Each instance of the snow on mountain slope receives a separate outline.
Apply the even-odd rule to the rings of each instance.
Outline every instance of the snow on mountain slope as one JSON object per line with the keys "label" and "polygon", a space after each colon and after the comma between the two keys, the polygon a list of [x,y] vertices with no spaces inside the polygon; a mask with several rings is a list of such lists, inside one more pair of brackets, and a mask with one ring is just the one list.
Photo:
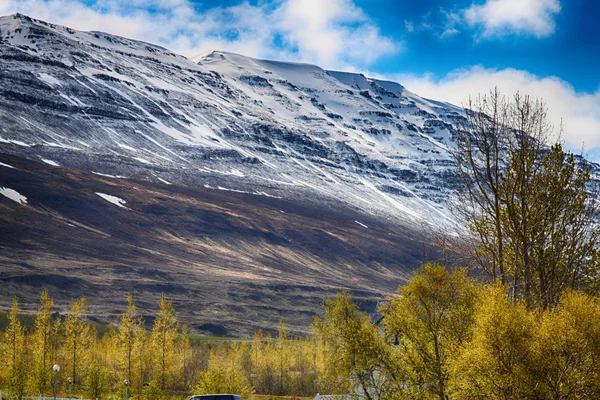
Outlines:
{"label": "snow on mountain slope", "polygon": [[74,167],[99,173],[224,190],[235,190],[260,195],[321,202],[335,206],[339,201],[371,214],[413,225],[451,220],[443,201],[455,182],[452,172],[450,151],[456,124],[462,117],[460,108],[423,99],[397,83],[371,79],[360,74],[327,71],[312,65],[261,60],[217,51],[189,60],[158,46],[97,32],[80,32],[17,14],[0,18],[0,148],[2,152],[38,159],[52,160],[59,166]]}

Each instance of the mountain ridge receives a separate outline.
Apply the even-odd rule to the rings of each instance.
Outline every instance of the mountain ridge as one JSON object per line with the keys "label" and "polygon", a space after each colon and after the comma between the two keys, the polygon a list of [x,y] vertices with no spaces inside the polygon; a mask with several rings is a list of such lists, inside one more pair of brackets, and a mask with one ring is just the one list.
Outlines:
{"label": "mountain ridge", "polygon": [[[318,67],[307,64],[295,64],[252,59],[231,53],[215,52],[212,53],[213,59],[210,63],[210,67],[214,70],[215,64],[214,58],[220,57],[224,59],[226,53],[230,57],[234,57],[240,60],[238,64],[248,64],[249,61],[260,64],[261,62],[270,66],[293,65],[298,66],[302,66],[302,68],[310,69],[310,71],[314,76],[317,72],[323,75],[321,79],[331,75],[337,76],[339,78],[345,78],[352,77],[354,80],[354,86],[358,88],[360,94],[361,90],[364,98],[359,99],[364,103],[359,106],[365,109],[356,110],[360,116],[365,116],[368,118],[354,118],[355,121],[351,121],[345,124],[356,129],[349,131],[344,125],[339,123],[339,119],[344,117],[335,110],[339,110],[339,104],[330,104],[328,108],[334,108],[330,111],[325,104],[319,102],[317,98],[311,95],[315,89],[307,86],[308,94],[304,93],[299,96],[307,97],[307,99],[301,99],[306,103],[306,100],[310,100],[310,104],[306,104],[302,104],[302,113],[293,113],[286,122],[286,127],[292,126],[298,119],[306,125],[314,125],[316,129],[320,129],[324,124],[326,129],[331,128],[330,124],[335,124],[334,128],[342,131],[342,135],[356,135],[356,130],[358,129],[359,132],[358,139],[363,142],[359,144],[363,146],[360,153],[361,156],[366,151],[370,150],[364,146],[371,146],[375,147],[377,144],[372,138],[373,136],[380,135],[384,135],[392,132],[393,125],[395,121],[393,122],[388,121],[384,124],[375,124],[375,127],[371,120],[378,117],[382,119],[388,117],[386,108],[381,106],[381,104],[373,104],[379,100],[372,98],[378,96],[375,92],[369,100],[371,94],[366,86],[372,86],[381,92],[386,93],[393,99],[400,96],[392,92],[386,91],[385,87],[375,86],[378,82],[382,82],[384,81],[370,80],[358,74],[354,74],[333,72],[333,71],[328,74],[328,72],[323,70]],[[199,127],[203,129],[201,133],[204,137],[200,144],[204,146],[213,145],[219,140],[223,140],[222,134],[220,138],[211,134],[211,132],[218,131],[212,127],[205,128],[207,124],[203,123],[205,121],[194,121],[193,124],[196,128]],[[97,80],[99,76],[105,82],[117,82],[122,81],[129,85],[135,85],[134,81],[131,79],[124,78],[124,76],[114,71],[104,71],[100,73],[93,74],[97,71],[92,71],[91,78]],[[241,76],[242,81],[244,79],[250,82],[249,85],[256,87],[260,87],[260,84],[269,83],[263,76],[252,74],[260,71],[250,71],[251,73],[246,76]],[[180,136],[178,132],[174,132],[172,125],[167,127],[161,126],[160,129],[168,134],[176,134],[173,136],[179,136],[175,139],[186,140],[186,138]],[[334,138],[335,145],[343,147],[351,152],[357,149],[351,146],[349,150],[345,147],[349,142],[345,140],[338,140]],[[295,99],[285,95],[290,93],[284,93],[282,99],[288,102],[287,106],[294,107],[294,104],[292,103]],[[245,99],[252,98],[252,91],[244,90],[240,90],[241,94]],[[103,36],[100,38],[93,38],[95,41],[110,38],[111,47],[117,39],[112,39],[114,36]],[[419,134],[420,127],[409,122],[408,129],[412,129]],[[150,86],[149,90],[153,91],[168,90],[167,88],[155,87]],[[219,126],[220,130],[229,130],[232,124],[225,123],[224,126]],[[61,32],[62,36],[69,35],[79,35],[76,33],[69,33],[69,31],[64,28],[64,32]],[[261,129],[262,127],[256,126],[255,121],[245,121],[246,123],[250,122],[252,128],[256,128]],[[226,62],[222,62],[218,66],[223,69],[228,67]],[[415,109],[414,111],[422,112],[426,115],[430,110]],[[281,88],[277,88],[276,95],[282,96],[282,92]],[[404,91],[404,88],[400,85],[395,84],[400,91],[397,92]],[[279,113],[278,118],[282,119],[282,110],[279,106]],[[381,161],[379,153],[373,158],[380,158],[372,161]],[[319,145],[319,141],[314,139],[312,144]],[[253,77],[258,77],[258,81],[254,82],[252,81]],[[437,130],[435,128],[429,127],[429,132]],[[157,83],[159,87],[162,82],[154,80],[154,83]],[[265,118],[264,112],[258,116],[260,117]],[[356,124],[361,124],[365,126],[356,128],[357,127]],[[388,127],[379,127],[376,125],[388,125]],[[204,64],[208,64],[206,61],[207,57],[205,55],[204,60]],[[178,61],[184,62],[181,55]],[[217,146],[215,147],[227,148],[227,143],[226,146]],[[156,124],[160,124],[159,121],[151,121]],[[171,87],[163,82],[162,85],[164,86]],[[257,99],[253,100],[255,101],[261,102],[263,100]],[[236,146],[229,146],[235,150],[239,150],[234,147]],[[89,40],[90,33],[85,37]],[[421,104],[425,103],[420,99],[418,99]],[[126,97],[124,101],[129,101],[130,99]],[[410,106],[410,100],[405,104]],[[432,139],[426,136],[426,140],[432,140]],[[389,103],[390,108],[395,104]],[[180,126],[175,126],[176,131]],[[396,128],[397,128],[402,126],[397,124]],[[76,63],[82,60],[75,60]],[[341,104],[342,107],[348,104]],[[367,115],[360,115],[361,112]],[[216,60],[217,64],[221,60]],[[187,67],[192,67],[188,63]],[[288,85],[284,81],[283,85]],[[390,82],[385,82],[385,84],[390,84]],[[401,175],[403,171],[398,171]],[[74,61],[70,60],[68,61],[71,63]],[[218,85],[218,82],[212,82]],[[346,85],[340,85],[342,88]],[[368,132],[365,135],[363,131]],[[33,40],[29,37],[30,42]],[[49,29],[53,29],[51,25]],[[168,57],[176,57],[172,55]],[[281,68],[279,68],[279,72],[281,72]],[[236,89],[240,89],[239,85]],[[371,110],[368,108],[376,108]],[[259,140],[263,140],[262,136]],[[312,79],[313,83],[316,80]],[[231,81],[226,83],[231,84]],[[273,106],[273,103],[268,105]],[[237,131],[232,133],[237,134]],[[327,150],[325,149],[317,149],[320,150]],[[259,107],[262,105],[258,103]],[[228,117],[232,116],[230,113]],[[129,42],[123,42],[127,44]],[[275,121],[276,123],[281,121]],[[442,124],[439,121],[438,124]],[[272,128],[270,126],[266,128]],[[208,142],[209,139],[212,142]],[[427,142],[426,145],[430,145]],[[260,79],[265,79],[264,81]],[[250,113],[246,115],[251,115]],[[374,116],[375,118],[370,118]]]}
{"label": "mountain ridge", "polygon": [[22,297],[24,308],[34,309],[38,289],[48,287],[62,310],[74,296],[89,295],[92,315],[114,323],[129,290],[139,299],[142,312],[148,313],[157,294],[166,291],[193,330],[216,322],[230,334],[247,334],[257,328],[273,328],[281,317],[297,332],[306,331],[313,314],[320,311],[320,299],[341,290],[350,291],[370,307],[396,289],[424,259],[435,259],[438,252],[427,237],[429,230],[444,229],[450,233],[458,228],[446,205],[456,185],[451,153],[456,126],[464,120],[460,107],[421,98],[397,83],[369,78],[361,74],[325,70],[315,65],[254,59],[233,53],[214,51],[197,58],[197,63],[161,47],[100,32],[82,32],[20,15],[0,17],[0,170],[1,247],[0,296],[4,305],[14,295]]}

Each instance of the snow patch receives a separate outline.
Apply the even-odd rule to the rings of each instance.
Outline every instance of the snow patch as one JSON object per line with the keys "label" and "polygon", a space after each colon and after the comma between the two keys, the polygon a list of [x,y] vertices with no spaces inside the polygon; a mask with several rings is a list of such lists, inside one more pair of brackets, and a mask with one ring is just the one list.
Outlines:
{"label": "snow patch", "polygon": [[6,167],[9,168],[14,169],[16,168],[12,166],[4,163],[0,162],[0,166]]}
{"label": "snow patch", "polygon": [[205,167],[201,168],[198,169],[201,171],[215,173],[225,175],[241,177],[245,177],[245,175],[240,171],[236,169],[233,169],[229,171],[222,171]]}
{"label": "snow patch", "polygon": [[152,165],[152,162],[149,161],[141,157],[134,157],[132,158],[140,162],[148,165]]}
{"label": "snow patch", "polygon": [[118,175],[113,175],[96,172],[92,171],[92,174],[98,175],[100,176],[112,178],[119,179],[128,179],[127,177]]}
{"label": "snow patch", "polygon": [[45,73],[40,73],[38,77],[39,79],[53,87],[58,86],[62,86],[62,85],[58,79],[52,76]]}
{"label": "snow patch", "polygon": [[136,152],[138,150],[132,147],[121,143],[117,143],[117,146],[121,148],[132,152]]}
{"label": "snow patch", "polygon": [[12,189],[3,187],[1,188],[0,189],[0,194],[20,204],[27,204],[27,198],[16,191]]}
{"label": "snow patch", "polygon": [[47,142],[43,144],[45,145],[45,146],[61,148],[73,150],[81,151],[81,149],[76,147],[66,145],[58,143],[52,142]]}
{"label": "snow patch", "polygon": [[48,159],[46,159],[42,158],[41,161],[49,165],[57,167],[61,166],[56,162]]}
{"label": "snow patch", "polygon": [[281,199],[282,197],[272,195],[262,191],[258,191],[254,192],[247,191],[235,189],[226,188],[221,186],[213,187],[209,185],[205,184],[204,187],[213,190],[218,190],[231,192],[256,195],[268,197],[273,198]]}
{"label": "snow patch", "polygon": [[109,202],[122,208],[128,208],[123,205],[127,202],[126,201],[118,197],[104,193],[96,192],[95,194],[99,196],[105,200]]}
{"label": "snow patch", "polygon": [[24,147],[31,147],[31,145],[23,142],[21,141],[9,139],[5,139],[1,137],[0,138],[0,143],[6,143],[18,145]]}

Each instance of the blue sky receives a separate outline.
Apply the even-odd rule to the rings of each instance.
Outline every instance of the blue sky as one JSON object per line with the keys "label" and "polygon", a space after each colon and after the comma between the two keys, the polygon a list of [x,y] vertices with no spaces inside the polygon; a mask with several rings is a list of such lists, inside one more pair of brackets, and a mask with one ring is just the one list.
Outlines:
{"label": "blue sky", "polygon": [[[576,90],[593,92],[598,89],[600,84],[600,4],[594,1],[574,0],[560,2],[561,11],[553,17],[555,25],[553,32],[539,38],[534,32],[506,31],[500,34],[483,37],[482,26],[470,26],[463,21],[449,21],[448,14],[457,15],[473,4],[483,4],[485,1],[457,0],[422,0],[418,1],[398,0],[359,0],[355,3],[364,9],[381,30],[382,34],[404,43],[406,47],[403,54],[387,59],[378,66],[378,72],[391,73],[403,70],[414,73],[433,73],[440,77],[453,70],[479,64],[489,68],[503,69],[510,67],[527,71],[540,76],[557,76],[572,84]],[[442,38],[449,22],[456,30]],[[412,25],[412,33],[407,31],[406,24]]]}
{"label": "blue sky", "polygon": [[[380,64],[381,72],[391,72],[408,69],[413,73],[432,72],[441,77],[452,70],[478,64],[490,68],[502,69],[510,67],[527,71],[540,76],[557,76],[572,84],[576,90],[593,92],[600,86],[600,22],[600,4],[593,1],[575,0],[561,1],[561,11],[554,16],[555,27],[552,33],[539,37],[533,32],[506,31],[500,34],[483,37],[482,26],[470,26],[462,21],[449,21],[456,30],[442,38],[448,23],[448,14],[456,15],[473,4],[483,4],[483,2],[444,0],[423,0],[416,2],[401,0],[361,0],[356,3],[362,5],[381,29],[382,33],[406,44],[406,50],[401,57],[393,57],[391,62]],[[402,27],[402,20],[413,27],[412,34]]]}
{"label": "blue sky", "polygon": [[213,49],[232,51],[255,57],[315,63],[325,68],[363,72],[368,75],[398,81],[414,92],[427,97],[463,104],[471,96],[486,92],[495,86],[508,96],[518,91],[545,99],[554,125],[564,124],[562,139],[572,151],[584,148],[591,157],[600,162],[600,5],[590,0],[239,0],[0,0],[0,14],[19,12],[52,22],[83,30],[99,30],[160,44],[189,57]]}

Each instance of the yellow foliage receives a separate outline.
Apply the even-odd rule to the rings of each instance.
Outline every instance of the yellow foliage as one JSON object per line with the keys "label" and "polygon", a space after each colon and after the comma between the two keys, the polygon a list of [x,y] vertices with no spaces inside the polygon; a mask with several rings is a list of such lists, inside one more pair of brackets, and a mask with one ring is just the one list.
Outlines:
{"label": "yellow foliage", "polygon": [[254,393],[254,389],[250,384],[245,374],[241,365],[240,349],[239,345],[234,344],[228,349],[213,349],[211,352],[207,370],[203,371],[199,374],[198,382],[194,388],[194,394],[220,394],[224,393],[237,394],[244,398],[246,398]]}
{"label": "yellow foliage", "polygon": [[531,347],[537,327],[533,313],[527,310],[524,304],[511,302],[506,293],[506,288],[500,285],[494,285],[486,288],[481,294],[475,310],[472,340],[464,345],[462,352],[451,362],[451,390],[453,399],[472,399],[485,397],[491,399],[524,399],[532,385],[528,369],[532,358],[532,351]]}
{"label": "yellow foliage", "polygon": [[9,319],[9,323],[4,336],[4,349],[5,351],[3,359],[3,379],[8,389],[8,394],[11,399],[20,399],[25,395],[25,391],[27,375],[26,367],[27,357],[27,349],[25,331],[23,326],[18,318],[19,309],[18,300],[14,297]]}
{"label": "yellow foliage", "polygon": [[535,388],[535,397],[542,399],[587,399],[600,398],[600,323],[600,307],[596,299],[580,292],[572,291],[563,296],[557,310],[543,313],[539,329],[534,342],[535,358],[530,370],[535,375],[535,379],[538,383]]}
{"label": "yellow foliage", "polygon": [[63,325],[64,330],[63,359],[64,363],[63,368],[72,378],[75,385],[81,384],[80,375],[83,372],[86,361],[87,352],[91,343],[91,330],[90,325],[85,318],[85,314],[87,309],[85,296],[71,303],[71,309]]}
{"label": "yellow foliage", "polygon": [[152,348],[154,356],[154,363],[156,367],[154,376],[159,388],[163,391],[171,389],[174,383],[174,378],[177,372],[177,365],[175,343],[178,336],[179,324],[176,318],[174,309],[172,305],[163,294],[161,299],[160,308],[154,323],[152,333]]}
{"label": "yellow foliage", "polygon": [[463,342],[469,338],[473,315],[473,310],[476,298],[476,285],[468,278],[465,270],[457,269],[450,271],[444,266],[426,263],[413,277],[406,286],[400,288],[398,297],[392,298],[389,305],[381,310],[384,316],[385,332],[398,336],[398,345],[391,355],[392,359],[386,365],[388,370],[394,378],[396,390],[404,392],[407,398],[446,398],[449,374],[448,369],[449,360],[459,351]]}
{"label": "yellow foliage", "polygon": [[54,364],[52,348],[57,336],[57,326],[53,324],[51,311],[55,302],[49,296],[47,291],[42,291],[40,299],[40,306],[36,315],[35,326],[31,341],[31,345],[33,353],[33,361],[31,381],[34,393],[42,395],[46,394],[51,390],[52,376],[52,367]]}

